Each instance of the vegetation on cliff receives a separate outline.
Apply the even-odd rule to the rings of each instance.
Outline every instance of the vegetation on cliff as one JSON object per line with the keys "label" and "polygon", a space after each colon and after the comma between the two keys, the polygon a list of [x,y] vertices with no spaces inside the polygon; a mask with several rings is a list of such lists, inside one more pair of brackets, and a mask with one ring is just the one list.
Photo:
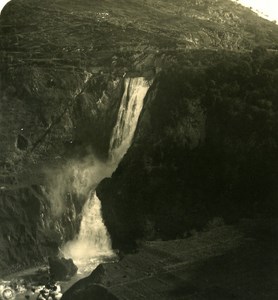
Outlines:
{"label": "vegetation on cliff", "polygon": [[278,103],[278,89],[275,83],[278,79],[278,56],[267,52],[260,48],[247,55],[221,53],[207,53],[204,57],[199,53],[191,54],[193,63],[188,61],[188,56],[177,56],[158,76],[146,99],[145,109],[142,113],[134,144],[111,179],[105,180],[98,189],[98,193],[103,202],[104,217],[116,245],[140,238],[154,239],[158,238],[169,239],[189,235],[192,228],[201,229],[211,220],[221,217],[227,222],[234,222],[242,217],[277,216],[277,192]]}

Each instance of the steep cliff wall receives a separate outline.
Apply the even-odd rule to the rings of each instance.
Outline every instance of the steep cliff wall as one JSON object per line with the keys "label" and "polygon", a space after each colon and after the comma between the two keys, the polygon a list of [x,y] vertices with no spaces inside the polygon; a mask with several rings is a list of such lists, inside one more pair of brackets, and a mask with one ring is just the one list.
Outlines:
{"label": "steep cliff wall", "polygon": [[[2,270],[18,264],[29,264],[35,261],[41,261],[49,254],[57,253],[59,244],[74,237],[78,230],[80,220],[79,215],[86,197],[82,192],[72,188],[74,178],[79,176],[76,172],[82,171],[96,160],[100,161],[108,155],[109,143],[113,126],[116,121],[117,113],[123,91],[123,79],[119,77],[112,78],[109,74],[91,73],[85,70],[70,69],[63,66],[54,67],[48,64],[44,66],[3,64],[6,72],[1,83],[1,126],[0,130],[1,142],[0,162],[1,166],[0,180],[1,194],[0,198],[2,249],[1,254]],[[10,204],[14,209],[9,209]]]}
{"label": "steep cliff wall", "polygon": [[[49,69],[45,67],[24,66],[8,69],[2,85],[1,114],[1,170],[0,177],[1,195],[0,199],[2,244],[1,260],[7,264],[26,263],[43,258],[48,254],[57,252],[59,244],[74,237],[77,232],[80,220],[79,215],[87,195],[82,191],[83,177],[88,167],[107,157],[111,133],[116,120],[118,109],[123,91],[123,78],[112,78],[107,74],[92,74],[84,70]],[[29,226],[32,230],[27,234],[26,241],[27,246],[20,242],[26,234],[19,230],[20,226],[28,231]],[[28,211],[28,205],[38,208]],[[8,209],[8,203],[15,209]],[[6,226],[10,228],[11,233],[7,232]],[[33,193],[34,188],[37,192]]]}
{"label": "steep cliff wall", "polygon": [[252,55],[236,56],[222,55],[215,56],[215,64],[210,58],[211,65],[201,64],[181,67],[182,59],[158,75],[149,94],[145,108],[141,116],[134,143],[111,179],[104,180],[98,188],[97,193],[103,204],[104,217],[115,246],[120,247],[130,246],[136,238],[151,239],[161,238],[170,239],[190,235],[191,229],[201,229],[213,219],[221,217],[227,222],[234,222],[243,217],[272,216],[277,214],[277,187],[276,183],[278,138],[277,133],[277,89],[272,83],[277,80],[277,55],[263,55],[258,57],[255,51]]}

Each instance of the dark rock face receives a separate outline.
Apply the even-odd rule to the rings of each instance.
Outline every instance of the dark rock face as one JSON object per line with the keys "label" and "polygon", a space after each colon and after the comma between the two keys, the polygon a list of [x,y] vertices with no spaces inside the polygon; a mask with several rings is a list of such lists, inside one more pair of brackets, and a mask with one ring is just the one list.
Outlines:
{"label": "dark rock face", "polygon": [[116,248],[130,248],[132,243],[136,238],[151,239],[171,239],[189,235],[191,228],[199,230],[205,226],[207,222],[215,217],[223,217],[226,222],[235,222],[241,217],[277,216],[278,206],[276,195],[277,191],[276,181],[278,160],[277,151],[278,145],[277,124],[278,104],[277,106],[278,89],[272,84],[276,77],[276,69],[278,65],[277,55],[268,54],[258,57],[254,54],[229,56],[218,54],[214,57],[219,61],[214,63],[211,57],[208,65],[200,59],[198,66],[194,65],[181,67],[182,59],[158,76],[149,93],[138,127],[134,143],[111,179],[104,180],[97,189],[98,196],[102,201],[104,218]]}
{"label": "dark rock face", "polygon": [[31,186],[19,187],[16,178],[7,177],[5,180],[5,185],[0,191],[0,212],[1,224],[0,247],[0,263],[1,273],[15,271],[20,267],[33,265],[39,263],[44,263],[45,257],[58,254],[58,248],[64,239],[71,239],[76,233],[75,229],[78,228],[78,221],[72,216],[78,213],[78,208],[74,207],[73,200],[68,199],[68,210],[59,218],[52,217],[49,200],[45,196],[40,186],[35,185]]}
{"label": "dark rock face", "polygon": [[16,145],[18,149],[22,150],[26,150],[28,147],[29,142],[28,141],[23,135],[19,134],[17,138],[17,140]]}
{"label": "dark rock face", "polygon": [[[43,233],[43,219],[41,219],[42,206],[44,201],[43,198],[37,197],[35,189],[22,188],[15,190],[0,190],[0,204],[1,226],[1,241],[0,243],[1,271],[8,269],[17,264],[27,265],[36,261],[41,261],[43,256],[49,251],[50,253],[55,251],[52,247],[51,243],[55,244],[55,239],[47,238],[45,233]],[[46,247],[42,246],[43,243]]]}
{"label": "dark rock face", "polygon": [[55,257],[49,257],[48,262],[49,262],[50,274],[51,278],[53,278],[53,280],[65,280],[69,279],[74,275],[76,274],[78,269],[76,265],[74,264],[72,259],[68,259]]}
{"label": "dark rock face", "polygon": [[105,276],[105,268],[103,265],[99,265],[92,273],[90,276],[81,280],[76,283],[68,290],[63,295],[62,299],[66,300],[81,299],[79,300],[87,299],[91,299],[89,298],[96,299],[117,300],[118,298],[114,295],[109,292],[103,285],[103,279]]}
{"label": "dark rock face", "polygon": [[70,292],[66,292],[61,299],[64,300],[78,300],[93,299],[112,300],[118,300],[119,298],[110,293],[107,289],[102,286],[98,285],[90,285],[90,286],[84,289],[75,291],[71,289]]}

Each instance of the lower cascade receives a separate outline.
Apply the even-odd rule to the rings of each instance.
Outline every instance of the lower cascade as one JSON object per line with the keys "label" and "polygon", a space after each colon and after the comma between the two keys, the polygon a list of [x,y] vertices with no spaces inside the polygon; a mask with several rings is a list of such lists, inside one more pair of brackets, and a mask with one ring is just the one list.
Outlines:
{"label": "lower cascade", "polygon": [[[97,196],[95,190],[91,190],[86,203],[83,208],[82,217],[79,234],[74,240],[66,243],[61,250],[63,254],[66,258],[72,258],[78,267],[80,272],[92,271],[99,263],[116,258],[111,246],[111,240],[102,218],[101,207],[101,202]],[[138,78],[126,78],[124,83],[125,89],[122,97],[117,119],[116,123],[113,129],[110,142],[109,159],[103,167],[107,169],[104,177],[99,179],[99,181],[104,178],[112,175],[121,160],[127,151],[131,144],[143,106],[145,97],[151,84],[142,77]]]}
{"label": "lower cascade", "polygon": [[64,255],[73,259],[76,265],[78,265],[82,272],[83,271],[90,270],[95,267],[105,258],[114,257],[114,254],[111,245],[111,240],[103,221],[101,211],[101,203],[95,192],[91,192],[86,203],[83,208],[82,221],[80,227],[80,231],[78,237],[74,240],[65,245],[64,249],[66,249]]}

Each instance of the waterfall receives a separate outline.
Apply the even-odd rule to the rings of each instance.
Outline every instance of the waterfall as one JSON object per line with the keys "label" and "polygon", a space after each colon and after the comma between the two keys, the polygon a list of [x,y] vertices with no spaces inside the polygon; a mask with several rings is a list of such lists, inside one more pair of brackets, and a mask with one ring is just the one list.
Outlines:
{"label": "waterfall", "polygon": [[[103,254],[110,253],[111,246],[111,242],[106,228],[103,222],[101,212],[101,203],[96,194],[97,193],[92,193],[89,198],[89,201],[85,204],[83,217],[80,230],[79,239],[87,242],[89,247],[82,249],[83,254],[89,252],[93,251],[92,256],[100,255]],[[90,239],[87,238],[90,237]]]}
{"label": "waterfall", "polygon": [[[110,238],[102,218],[101,209],[101,203],[94,190],[89,193],[88,199],[83,208],[82,217],[79,234],[75,240],[69,242],[63,247],[62,251],[65,257],[71,257],[82,271],[86,265],[87,270],[91,270],[106,258],[113,257],[113,252]],[[111,176],[128,149],[132,141],[143,105],[145,97],[150,85],[143,77],[138,78],[126,78],[124,82],[124,93],[122,97],[116,123],[113,129],[110,142],[109,155],[109,159],[103,167],[105,169],[103,178]]]}
{"label": "waterfall", "polygon": [[138,120],[143,106],[145,96],[149,88],[149,84],[144,78],[140,77],[141,78],[129,78],[125,80],[125,90],[122,99],[118,114],[117,122],[113,130],[110,142],[110,148],[109,152],[110,156],[110,160],[118,164],[128,149],[132,141],[134,133],[136,129]]}
{"label": "waterfall", "polygon": [[94,191],[91,191],[89,197],[83,208],[82,221],[81,220],[80,231],[78,237],[74,240],[67,243],[64,247],[63,252],[65,256],[73,259],[75,263],[79,268],[81,272],[91,271],[93,269],[102,261],[106,258],[115,256],[112,250],[110,237],[103,221],[101,211],[101,203]]}

